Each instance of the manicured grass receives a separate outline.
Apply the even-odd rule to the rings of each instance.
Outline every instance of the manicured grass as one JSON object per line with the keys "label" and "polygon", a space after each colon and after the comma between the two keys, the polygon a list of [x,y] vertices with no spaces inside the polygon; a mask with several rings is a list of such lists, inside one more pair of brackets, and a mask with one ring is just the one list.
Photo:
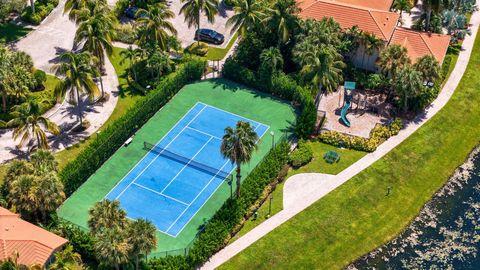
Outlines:
{"label": "manicured grass", "polygon": [[[116,71],[119,80],[120,90],[120,95],[116,106],[112,114],[105,124],[100,128],[100,132],[117,119],[125,114],[129,108],[133,107],[134,105],[142,96],[128,91],[128,86],[125,72],[129,65],[128,59],[124,64],[120,64],[121,60],[120,52],[125,49],[113,47],[113,54],[109,58]],[[59,163],[59,167],[62,168],[69,162],[74,159],[82,150],[88,146],[90,138],[86,139],[86,140],[74,145],[68,149],[59,152],[55,154],[56,157]]]}
{"label": "manicured grass", "polygon": [[0,24],[0,43],[6,43],[14,41],[24,36],[30,32],[31,30],[32,29],[21,26],[16,25],[12,23],[3,23],[5,24]]}
{"label": "manicured grass", "polygon": [[[306,143],[312,148],[314,155],[314,159],[306,165],[297,169],[290,169],[285,180],[296,174],[303,173],[316,173],[337,174],[364,156],[367,153],[358,151],[346,149],[340,149],[336,147],[316,141],[310,141]],[[283,209],[283,188],[286,180],[278,185],[272,193],[271,208],[270,210],[270,199],[266,200],[265,203],[258,208],[258,218],[255,220],[252,218],[246,222],[242,228],[234,238],[232,238],[230,242],[232,242],[245,234],[267,219],[268,214],[273,215],[277,213]],[[326,152],[331,150],[336,151],[341,156],[341,160],[338,163],[330,164],[324,161],[323,156]]]}
{"label": "manicured grass", "polygon": [[[199,101],[207,104],[242,116],[267,125],[271,128],[268,132],[273,131],[277,134],[281,134],[284,130],[289,128],[295,117],[295,111],[289,104],[265,94],[253,91],[231,82],[224,80],[208,80],[193,84],[186,85],[175,97],[152,117],[141,129],[136,132],[134,140],[128,147],[122,147],[66,201],[58,211],[59,216],[83,227],[87,227],[88,211],[95,202],[102,200],[105,196],[135,165],[146,153],[143,146],[143,141],[156,142],[164,136],[185,114],[191,108]],[[151,256],[160,256],[162,252],[177,249],[183,254],[183,250],[196,236],[200,227],[214,214],[230,195],[229,186],[225,181],[176,238],[158,232],[158,246]],[[269,151],[271,147],[271,140],[268,134],[259,143],[259,149],[254,155],[250,163],[243,167],[243,176],[247,175]],[[276,136],[277,142],[281,136]]]}
{"label": "manicured grass", "polygon": [[209,50],[206,56],[207,60],[222,60],[226,55],[235,42],[238,36],[238,32],[236,32],[231,39],[226,48],[223,48],[209,47]]}
{"label": "manicured grass", "polygon": [[[480,67],[480,35],[477,39],[468,68],[456,92],[445,108],[415,133],[396,148],[364,171],[258,241],[224,265],[219,269],[340,269],[360,256],[389,241],[401,232],[415,217],[422,207],[447,180],[456,167],[463,163],[470,151],[479,143],[480,125],[480,78],[477,74]],[[386,189],[392,186],[392,193],[386,197]]]}

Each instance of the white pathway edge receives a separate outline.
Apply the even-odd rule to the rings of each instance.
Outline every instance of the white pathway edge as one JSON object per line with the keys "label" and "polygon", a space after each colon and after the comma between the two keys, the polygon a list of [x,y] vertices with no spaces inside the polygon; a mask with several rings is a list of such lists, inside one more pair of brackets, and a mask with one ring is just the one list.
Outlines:
{"label": "white pathway edge", "polygon": [[[438,97],[426,111],[426,112],[407,125],[397,136],[392,137],[378,147],[376,151],[368,154],[358,161],[337,175],[334,176],[321,174],[304,174],[296,175],[288,179],[285,185],[284,192],[284,209],[269,219],[265,221],[246,234],[211,257],[200,269],[214,269],[230,259],[267,234],[329,193],[368,167],[381,158],[406,139],[411,135],[443,108],[452,96],[462,77],[467,67],[477,33],[480,19],[479,12],[475,12],[472,16],[470,20],[472,35],[466,37],[462,45],[463,51],[461,51],[454,69]],[[299,180],[309,184],[306,188],[301,185],[294,183]],[[476,5],[480,4],[480,0],[478,0]],[[295,189],[288,188],[295,186]]]}

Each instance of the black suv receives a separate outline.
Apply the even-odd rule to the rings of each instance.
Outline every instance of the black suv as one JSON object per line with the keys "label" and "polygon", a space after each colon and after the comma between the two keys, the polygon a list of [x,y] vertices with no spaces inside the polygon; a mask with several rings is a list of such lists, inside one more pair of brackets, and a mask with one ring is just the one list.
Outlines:
{"label": "black suv", "polygon": [[221,34],[213,30],[209,29],[198,29],[195,34],[195,40],[200,41],[204,41],[210,43],[212,43],[218,45],[223,43],[224,41],[224,35]]}

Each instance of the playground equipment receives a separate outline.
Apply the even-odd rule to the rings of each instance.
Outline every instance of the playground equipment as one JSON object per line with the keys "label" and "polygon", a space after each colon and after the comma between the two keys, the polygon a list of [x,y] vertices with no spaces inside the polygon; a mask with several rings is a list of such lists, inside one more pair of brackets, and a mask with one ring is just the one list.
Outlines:
{"label": "playground equipment", "polygon": [[[348,127],[352,126],[350,122],[346,116],[352,104],[353,91],[354,91],[356,87],[356,83],[354,82],[346,81],[344,84],[344,102],[340,115],[340,120]],[[350,91],[350,94],[347,92]]]}

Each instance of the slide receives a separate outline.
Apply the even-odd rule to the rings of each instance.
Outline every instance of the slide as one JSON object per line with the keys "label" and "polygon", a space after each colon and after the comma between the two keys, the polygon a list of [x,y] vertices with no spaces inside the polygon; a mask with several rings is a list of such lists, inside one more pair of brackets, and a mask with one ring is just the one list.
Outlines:
{"label": "slide", "polygon": [[351,105],[351,100],[346,100],[343,107],[341,111],[341,118],[340,118],[344,124],[348,127],[351,125],[349,120],[347,119],[346,115]]}

